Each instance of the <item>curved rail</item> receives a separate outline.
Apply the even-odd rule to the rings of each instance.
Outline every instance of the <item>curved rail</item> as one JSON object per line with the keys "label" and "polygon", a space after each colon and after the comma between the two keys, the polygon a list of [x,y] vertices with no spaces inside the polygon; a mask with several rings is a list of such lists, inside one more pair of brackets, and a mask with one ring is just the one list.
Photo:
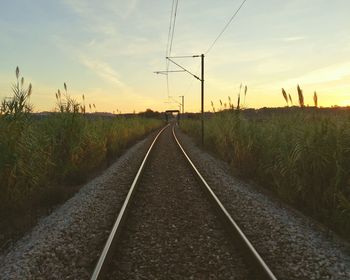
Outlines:
{"label": "curved rail", "polygon": [[203,177],[193,163],[181,145],[175,134],[174,125],[172,131],[174,137],[180,149],[190,165],[199,179],[201,183],[205,186],[205,189],[214,203],[219,213],[224,219],[229,229],[239,240],[243,246],[247,255],[248,255],[249,259],[253,261],[260,275],[258,275],[264,278],[264,279],[277,280],[276,276],[273,273],[253,246],[243,232],[236,223],[215,194]]}
{"label": "curved rail", "polygon": [[105,270],[105,265],[110,258],[113,252],[112,248],[116,242],[118,236],[121,230],[121,226],[125,219],[126,213],[130,204],[135,189],[146,163],[150,153],[156,141],[161,134],[169,125],[169,124],[162,128],[156,136],[149,148],[145,156],[135,177],[127,195],[125,200],[119,213],[116,221],[109,236],[102,252],[90,280],[95,280],[100,279],[103,274]]}

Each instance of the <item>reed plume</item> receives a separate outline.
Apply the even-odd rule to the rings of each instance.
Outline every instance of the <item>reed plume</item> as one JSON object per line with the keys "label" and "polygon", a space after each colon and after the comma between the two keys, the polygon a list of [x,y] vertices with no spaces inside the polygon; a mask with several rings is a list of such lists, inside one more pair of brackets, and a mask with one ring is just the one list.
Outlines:
{"label": "reed plume", "polygon": [[313,98],[314,102],[314,106],[317,107],[318,107],[318,97],[316,92],[315,90]]}
{"label": "reed plume", "polygon": [[237,110],[241,109],[240,108],[240,92],[238,95],[237,106]]}
{"label": "reed plume", "polygon": [[214,113],[215,113],[215,109],[213,101],[211,101],[211,105]]}
{"label": "reed plume", "polygon": [[288,102],[288,97],[286,91],[285,92],[284,88],[282,88],[282,94],[287,104],[287,107],[289,105]]}
{"label": "reed plume", "polygon": [[300,107],[304,107],[304,98],[303,93],[299,85],[298,84],[297,88],[299,100],[299,103]]}

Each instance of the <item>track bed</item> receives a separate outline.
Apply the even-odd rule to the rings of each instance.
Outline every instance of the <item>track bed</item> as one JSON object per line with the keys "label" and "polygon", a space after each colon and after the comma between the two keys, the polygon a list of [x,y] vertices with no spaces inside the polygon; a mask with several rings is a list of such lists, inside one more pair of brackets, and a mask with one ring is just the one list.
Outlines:
{"label": "track bed", "polygon": [[108,270],[107,279],[230,279],[249,279],[250,271],[246,266],[239,250],[234,247],[223,226],[212,206],[174,140],[169,127],[159,138],[149,159],[129,210],[128,217],[118,242],[117,248],[111,265]]}

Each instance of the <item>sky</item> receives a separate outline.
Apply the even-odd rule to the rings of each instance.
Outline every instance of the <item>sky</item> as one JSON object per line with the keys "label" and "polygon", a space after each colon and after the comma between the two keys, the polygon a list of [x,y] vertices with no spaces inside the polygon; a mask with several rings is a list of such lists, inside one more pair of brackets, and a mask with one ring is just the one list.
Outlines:
{"label": "sky", "polygon": [[[169,73],[169,92],[166,85],[166,76],[153,72],[167,69],[165,60],[172,0],[49,0],[0,0],[0,100],[11,95],[11,86],[15,79],[15,69],[18,65],[27,83],[31,82],[33,86],[32,101],[35,111],[52,111],[55,106],[55,93],[67,83],[68,93],[80,101],[83,93],[87,103],[95,104],[98,111],[123,113],[144,111],[148,108],[155,110],[178,109],[181,95],[185,95],[185,112],[200,112],[200,82],[186,73]],[[305,95],[305,104],[313,105],[312,97],[315,90],[318,94],[319,106],[350,105],[350,0],[264,0],[248,0],[234,20],[205,57],[205,110],[212,110],[211,102],[219,109],[219,99],[224,103],[230,98],[236,101],[241,83],[249,88],[243,106],[255,108],[281,106],[285,105],[281,92],[282,86],[292,97],[295,104],[297,99],[296,87],[299,83]],[[179,0],[171,56],[204,54],[243,0]],[[199,76],[200,70],[200,58],[183,58],[176,61]],[[173,64],[169,70],[178,70]]]}

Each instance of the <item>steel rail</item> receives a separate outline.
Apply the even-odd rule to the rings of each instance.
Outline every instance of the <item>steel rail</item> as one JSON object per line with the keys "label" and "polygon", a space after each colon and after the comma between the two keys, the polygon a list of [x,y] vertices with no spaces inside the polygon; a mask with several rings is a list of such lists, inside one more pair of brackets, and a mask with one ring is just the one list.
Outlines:
{"label": "steel rail", "polygon": [[93,280],[101,279],[105,271],[105,265],[109,260],[113,253],[113,249],[110,249],[114,246],[121,231],[121,227],[125,219],[126,214],[128,210],[134,191],[138,183],[150,153],[156,141],[161,134],[169,125],[168,124],[160,130],[154,139],[149,148],[141,164],[125,199],[116,221],[110,233],[106,243],[102,252],[96,265],[93,273],[90,279]]}
{"label": "steel rail", "polygon": [[225,208],[219,199],[215,194],[196,167],[187,154],[176,136],[175,131],[173,125],[172,131],[174,138],[183,154],[203,185],[205,186],[205,189],[214,203],[218,211],[224,218],[228,226],[230,231],[237,237],[244,248],[245,252],[254,263],[256,268],[260,274],[259,276],[265,278],[263,279],[277,280],[276,276],[273,273],[259,254],[243,232]]}

